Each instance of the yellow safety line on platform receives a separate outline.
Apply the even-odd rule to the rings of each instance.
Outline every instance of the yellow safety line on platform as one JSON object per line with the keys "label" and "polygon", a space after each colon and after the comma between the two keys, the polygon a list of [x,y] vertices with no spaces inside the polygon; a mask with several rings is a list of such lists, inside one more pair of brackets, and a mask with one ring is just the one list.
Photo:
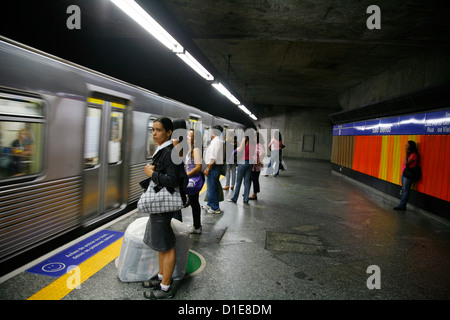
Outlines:
{"label": "yellow safety line on platform", "polygon": [[[104,249],[79,265],[80,285],[90,277],[100,270],[113,260],[119,256],[123,238],[121,238]],[[59,300],[63,298],[73,290],[71,283],[71,280],[74,276],[72,272],[69,272],[56,280],[27,299],[28,300]],[[206,183],[205,183],[200,193],[201,194],[206,191]],[[224,176],[220,176],[220,180],[224,178]]]}
{"label": "yellow safety line on platform", "polygon": [[[119,256],[123,238],[119,239],[101,251],[79,265],[79,284],[81,284],[113,260]],[[71,280],[74,276],[72,272],[69,272],[56,280],[49,285],[33,295],[27,300],[60,300],[73,290]]]}

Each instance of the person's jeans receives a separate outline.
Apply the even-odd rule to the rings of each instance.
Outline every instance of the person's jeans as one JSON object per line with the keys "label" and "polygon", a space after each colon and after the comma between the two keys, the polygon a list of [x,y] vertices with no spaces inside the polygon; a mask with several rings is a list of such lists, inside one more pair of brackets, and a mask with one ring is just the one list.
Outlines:
{"label": "person's jeans", "polygon": [[219,183],[220,173],[220,167],[215,165],[211,168],[211,169],[207,177],[206,176],[207,188],[207,196],[208,200],[207,205],[213,210],[215,210],[219,209],[219,204],[217,191],[217,187]]}
{"label": "person's jeans", "polygon": [[[226,164],[227,168],[226,175],[226,182],[225,186],[233,186],[235,185],[236,175],[236,164]],[[230,177],[231,179],[231,185],[230,182]]]}
{"label": "person's jeans", "polygon": [[402,195],[399,206],[401,208],[405,208],[410,196],[411,187],[413,182],[412,180],[407,178],[403,175],[401,176],[402,188]]}
{"label": "person's jeans", "polygon": [[232,201],[237,202],[237,200],[239,196],[240,189],[242,182],[243,179],[244,181],[244,197],[243,201],[244,203],[248,203],[249,199],[249,195],[251,182],[251,177],[253,164],[249,164],[249,160],[245,160],[245,164],[239,164],[237,170],[237,175],[235,187],[233,195],[231,199]]}

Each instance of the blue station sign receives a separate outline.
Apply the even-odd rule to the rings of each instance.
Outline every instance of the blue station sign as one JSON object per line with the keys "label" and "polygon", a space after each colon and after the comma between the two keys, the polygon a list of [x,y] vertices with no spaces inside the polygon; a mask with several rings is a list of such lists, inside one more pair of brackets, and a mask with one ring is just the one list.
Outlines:
{"label": "blue station sign", "polygon": [[450,110],[440,111],[402,116],[376,119],[369,120],[337,125],[333,126],[333,136],[348,136],[371,135],[443,135],[450,134]]}

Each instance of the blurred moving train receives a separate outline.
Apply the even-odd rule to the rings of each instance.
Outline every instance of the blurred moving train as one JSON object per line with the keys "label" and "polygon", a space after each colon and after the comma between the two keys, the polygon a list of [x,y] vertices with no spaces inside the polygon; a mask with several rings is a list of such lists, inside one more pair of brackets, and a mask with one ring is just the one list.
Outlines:
{"label": "blurred moving train", "polygon": [[142,192],[138,182],[145,178],[143,169],[155,149],[151,131],[153,120],[160,116],[185,119],[189,127],[202,131],[204,143],[208,143],[211,125],[219,124],[230,129],[244,129],[243,125],[220,118],[173,100],[162,97],[149,91],[63,60],[7,39],[0,37],[0,265],[14,257],[77,228],[87,228],[128,211],[137,200]]}

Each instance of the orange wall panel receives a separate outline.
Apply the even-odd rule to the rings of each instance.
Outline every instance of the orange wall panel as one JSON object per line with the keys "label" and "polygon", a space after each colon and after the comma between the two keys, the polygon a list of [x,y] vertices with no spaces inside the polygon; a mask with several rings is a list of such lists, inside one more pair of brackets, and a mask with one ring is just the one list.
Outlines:
{"label": "orange wall panel", "polygon": [[444,178],[443,181],[442,189],[441,198],[447,201],[450,201],[450,136],[446,134],[445,139],[445,146],[444,144],[445,155],[443,156],[443,160],[446,165],[444,166],[443,175]]}
{"label": "orange wall panel", "polygon": [[408,140],[412,140],[416,141],[418,147],[423,176],[421,180],[415,184],[415,190],[450,202],[450,135],[387,135],[385,136],[340,136],[333,139],[333,160],[338,164],[362,173],[399,185],[401,184],[401,167],[404,160],[405,154],[404,148]]}

